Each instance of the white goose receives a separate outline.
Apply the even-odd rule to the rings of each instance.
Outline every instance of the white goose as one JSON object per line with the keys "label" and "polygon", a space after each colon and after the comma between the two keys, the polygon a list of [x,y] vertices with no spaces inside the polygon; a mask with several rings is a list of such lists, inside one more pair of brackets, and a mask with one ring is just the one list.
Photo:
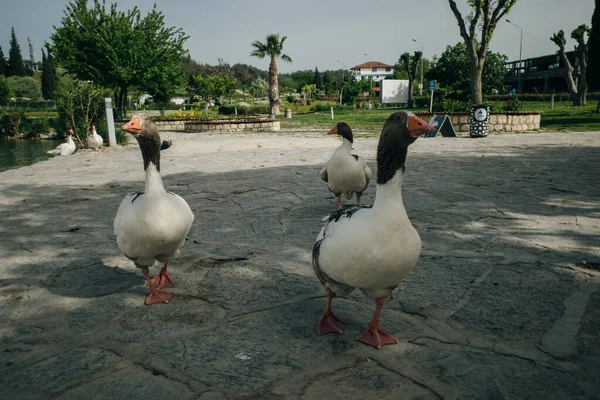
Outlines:
{"label": "white goose", "polygon": [[[193,213],[185,200],[179,196],[164,189],[160,173],[160,151],[161,141],[156,127],[147,115],[136,115],[121,129],[131,134],[137,139],[143,157],[145,173],[145,192],[130,194],[123,199],[114,221],[114,231],[119,249],[141,269],[150,287],[150,293],[145,302],[147,305],[163,302],[168,303],[175,293],[161,291],[162,288],[174,287],[167,270],[168,262],[179,254],[194,219]],[[165,264],[158,275],[151,279],[149,275],[149,267],[153,265],[155,260]]]}
{"label": "white goose", "polygon": [[326,167],[321,170],[319,175],[321,179],[328,183],[329,190],[334,193],[339,208],[341,208],[340,196],[343,194],[347,200],[351,199],[355,192],[357,196],[357,204],[360,205],[360,200],[362,193],[368,186],[372,173],[370,169],[362,157],[351,154],[353,139],[352,131],[349,125],[344,122],[340,122],[326,134],[337,134],[343,137],[342,144],[335,150]]}
{"label": "white goose", "polygon": [[46,152],[49,154],[56,156],[63,156],[72,155],[76,148],[76,146],[72,138],[72,136],[74,133],[72,129],[70,129],[65,142],[59,145],[54,149]]}
{"label": "white goose", "polygon": [[326,305],[318,325],[317,332],[323,334],[331,332],[342,333],[346,324],[331,312],[332,297],[348,295],[354,288],[359,288],[365,295],[376,298],[376,311],[368,327],[357,339],[379,349],[384,345],[398,343],[395,338],[379,328],[379,318],[385,300],[415,265],[420,255],[421,241],[418,233],[411,224],[402,201],[401,185],[408,148],[421,134],[432,131],[433,127],[410,113],[398,112],[388,118],[381,133],[377,154],[377,185],[374,205],[366,207],[356,206],[342,209],[332,214],[318,236],[313,249],[313,266],[328,295]]}
{"label": "white goose", "polygon": [[87,141],[88,147],[96,151],[102,148],[103,144],[103,139],[97,132],[95,128],[95,125],[92,125],[92,134],[87,136]]}

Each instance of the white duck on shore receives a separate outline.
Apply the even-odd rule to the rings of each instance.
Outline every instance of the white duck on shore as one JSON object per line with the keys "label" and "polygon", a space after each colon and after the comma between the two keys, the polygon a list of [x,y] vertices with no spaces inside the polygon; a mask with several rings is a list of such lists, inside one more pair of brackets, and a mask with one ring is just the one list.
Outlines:
{"label": "white duck on shore", "polygon": [[[186,201],[178,195],[165,190],[160,173],[160,151],[161,141],[156,127],[147,115],[135,115],[121,129],[131,134],[137,139],[142,155],[145,173],[145,192],[130,194],[125,197],[121,203],[114,221],[114,231],[119,249],[141,269],[150,287],[150,293],[145,302],[148,305],[162,302],[167,303],[175,294],[163,291],[159,289],[175,287],[168,274],[168,262],[178,256],[194,219],[194,215]],[[149,275],[149,268],[156,261],[164,264],[158,275],[152,279]]]}
{"label": "white duck on shore", "polygon": [[361,195],[367,188],[372,175],[372,172],[362,157],[351,153],[353,142],[353,135],[350,126],[344,122],[340,122],[326,134],[330,135],[334,134],[342,136],[342,143],[335,151],[325,167],[321,170],[319,175],[322,180],[328,183],[329,190],[334,193],[339,208],[341,208],[340,196],[343,194],[346,199],[350,200],[355,192],[357,197],[357,204],[360,205]]}
{"label": "white duck on shore", "polygon": [[385,300],[400,283],[415,265],[420,255],[421,241],[418,233],[411,224],[402,200],[401,186],[409,145],[423,134],[435,128],[408,112],[398,112],[391,115],[384,124],[377,149],[377,185],[374,206],[354,206],[342,209],[331,215],[319,234],[313,249],[312,263],[318,277],[327,290],[327,302],[317,328],[319,334],[344,332],[345,323],[334,315],[331,309],[332,298],[337,295],[346,296],[356,287],[366,295],[376,299],[376,311],[368,327],[357,339],[378,349],[384,345],[398,343],[393,336],[379,328],[379,319]]}
{"label": "white duck on shore", "polygon": [[46,152],[49,154],[56,156],[63,156],[72,155],[76,148],[75,142],[73,141],[72,136],[74,133],[72,129],[70,129],[65,142],[59,145],[54,149]]}
{"label": "white duck on shore", "polygon": [[92,125],[92,134],[87,136],[87,141],[88,147],[94,150],[95,151],[97,151],[101,149],[103,145],[103,138],[98,134],[96,130],[95,125]]}

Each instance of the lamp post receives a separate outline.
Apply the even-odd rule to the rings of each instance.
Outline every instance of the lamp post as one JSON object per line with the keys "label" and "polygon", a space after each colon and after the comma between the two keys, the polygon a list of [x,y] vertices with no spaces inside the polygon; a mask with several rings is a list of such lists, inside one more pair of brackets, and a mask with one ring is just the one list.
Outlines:
{"label": "lamp post", "polygon": [[[373,81],[372,74],[372,70],[370,76],[369,74],[370,87],[369,98],[372,94],[372,85]],[[362,53],[368,58],[369,58],[369,55],[366,53]]]}
{"label": "lamp post", "polygon": [[422,95],[423,83],[423,42],[418,41],[414,39],[411,41],[421,44],[421,54],[422,52],[421,61],[421,73],[420,86],[419,95]]}
{"label": "lamp post", "polygon": [[517,92],[521,94],[521,73],[522,53],[523,33],[523,29],[522,27],[507,19],[505,21],[519,28],[520,30],[520,45],[519,62],[518,75],[517,88]]}
{"label": "lamp post", "polygon": [[345,76],[345,73],[347,68],[346,64],[339,60],[336,61],[341,64],[342,64],[343,68],[342,83],[340,91],[340,105],[342,105],[343,95],[343,90],[345,82],[344,80]]}

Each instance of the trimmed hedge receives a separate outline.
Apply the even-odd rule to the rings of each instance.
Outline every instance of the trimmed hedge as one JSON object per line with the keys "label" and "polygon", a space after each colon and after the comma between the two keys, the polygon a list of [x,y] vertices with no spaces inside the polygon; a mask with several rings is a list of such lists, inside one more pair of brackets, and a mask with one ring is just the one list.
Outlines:
{"label": "trimmed hedge", "polygon": [[222,105],[218,108],[218,113],[224,115],[234,115],[237,106],[237,115],[245,115],[270,114],[270,106],[267,104],[257,104],[250,106],[240,106],[233,104],[228,104]]}

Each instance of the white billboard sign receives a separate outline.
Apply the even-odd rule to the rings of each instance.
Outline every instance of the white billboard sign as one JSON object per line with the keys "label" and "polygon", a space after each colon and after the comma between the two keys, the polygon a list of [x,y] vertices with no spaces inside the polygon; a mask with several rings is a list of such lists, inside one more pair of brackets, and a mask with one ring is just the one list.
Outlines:
{"label": "white billboard sign", "polygon": [[409,81],[407,80],[397,80],[385,79],[381,81],[381,101],[383,104],[388,103],[408,103]]}

